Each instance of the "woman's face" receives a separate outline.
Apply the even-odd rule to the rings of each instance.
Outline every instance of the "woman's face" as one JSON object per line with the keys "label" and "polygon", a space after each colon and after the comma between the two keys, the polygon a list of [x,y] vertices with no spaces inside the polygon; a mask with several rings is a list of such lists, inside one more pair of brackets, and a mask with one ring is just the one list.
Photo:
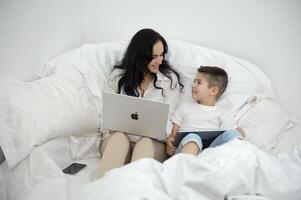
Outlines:
{"label": "woman's face", "polygon": [[152,73],[158,73],[159,71],[159,66],[161,65],[164,58],[163,57],[164,47],[162,42],[160,41],[159,41],[154,44],[152,52],[152,59],[149,63],[147,67],[148,67],[148,70]]}

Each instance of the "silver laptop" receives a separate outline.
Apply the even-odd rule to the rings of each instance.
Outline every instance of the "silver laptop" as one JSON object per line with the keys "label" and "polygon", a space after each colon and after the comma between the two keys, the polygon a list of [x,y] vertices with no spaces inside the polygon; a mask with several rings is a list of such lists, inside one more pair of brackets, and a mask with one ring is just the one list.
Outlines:
{"label": "silver laptop", "polygon": [[119,131],[135,135],[148,137],[159,140],[166,140],[166,128],[168,119],[169,107],[167,103],[158,102],[141,98],[124,95],[103,92],[103,114],[102,129],[106,129],[112,131]]}

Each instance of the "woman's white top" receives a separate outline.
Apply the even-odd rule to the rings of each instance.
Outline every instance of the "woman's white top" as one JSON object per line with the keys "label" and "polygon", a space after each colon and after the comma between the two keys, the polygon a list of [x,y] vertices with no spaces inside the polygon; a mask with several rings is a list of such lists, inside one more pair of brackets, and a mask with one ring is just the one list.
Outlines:
{"label": "woman's white top", "polygon": [[[154,80],[151,81],[144,93],[144,96],[142,97],[142,92],[140,88],[136,88],[139,93],[139,97],[137,98],[143,98],[156,101],[168,103],[170,105],[169,110],[169,118],[166,131],[168,137],[170,135],[172,127],[170,120],[178,106],[180,97],[180,88],[177,77],[174,73],[171,74],[172,82],[172,87],[171,84],[171,80],[160,72],[156,73],[157,79],[156,86],[163,88],[163,96],[162,94],[162,90],[154,87]],[[118,83],[123,73],[123,69],[114,69],[107,79],[104,90],[105,92],[118,93]],[[141,137],[129,135],[131,141],[136,141]],[[122,88],[120,93],[126,95],[126,94]]]}
{"label": "woman's white top", "polygon": [[177,110],[172,118],[172,122],[180,126],[180,127],[179,131],[184,132],[196,131],[219,130],[224,117],[228,111],[229,110],[225,107],[214,105],[216,106],[207,106],[199,104],[195,101],[191,101],[193,102],[188,102],[181,105]]}

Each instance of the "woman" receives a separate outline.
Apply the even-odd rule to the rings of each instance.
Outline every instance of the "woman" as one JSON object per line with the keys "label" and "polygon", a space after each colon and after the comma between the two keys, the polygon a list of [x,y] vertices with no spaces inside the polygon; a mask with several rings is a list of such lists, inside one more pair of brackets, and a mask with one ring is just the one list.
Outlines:
{"label": "woman", "polygon": [[[108,78],[104,90],[107,92],[112,92],[142,98],[169,103],[170,107],[169,117],[171,117],[178,104],[180,90],[184,87],[180,81],[179,73],[172,69],[164,57],[168,50],[167,44],[164,38],[158,33],[151,29],[142,29],[135,34],[131,40],[120,64],[115,66],[113,71]],[[142,138],[125,134],[121,132],[116,132],[112,134],[105,135],[100,147],[102,158],[100,170],[100,176],[103,176],[106,171],[123,165],[141,158],[153,158],[159,161],[164,161],[166,156],[164,143],[145,137]],[[166,133],[169,135],[171,131],[171,124],[168,124]]]}

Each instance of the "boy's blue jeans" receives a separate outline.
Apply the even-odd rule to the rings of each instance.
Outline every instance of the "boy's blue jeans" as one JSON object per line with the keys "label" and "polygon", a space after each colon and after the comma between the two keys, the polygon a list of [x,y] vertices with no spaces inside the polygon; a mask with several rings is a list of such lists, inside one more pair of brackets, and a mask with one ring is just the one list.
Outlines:
{"label": "boy's blue jeans", "polygon": [[[215,147],[223,144],[226,143],[231,140],[236,138],[240,139],[244,139],[243,138],[240,133],[240,132],[234,129],[230,129],[232,130],[227,130],[223,133],[217,137],[210,143],[208,147]],[[187,143],[192,142],[196,143],[199,148],[199,152],[201,152],[204,146],[203,143],[203,141],[200,136],[192,132],[193,133],[190,133],[183,138],[180,143],[176,149],[175,154],[179,153],[182,151],[182,147],[187,144]],[[206,149],[206,146],[205,147]]]}

